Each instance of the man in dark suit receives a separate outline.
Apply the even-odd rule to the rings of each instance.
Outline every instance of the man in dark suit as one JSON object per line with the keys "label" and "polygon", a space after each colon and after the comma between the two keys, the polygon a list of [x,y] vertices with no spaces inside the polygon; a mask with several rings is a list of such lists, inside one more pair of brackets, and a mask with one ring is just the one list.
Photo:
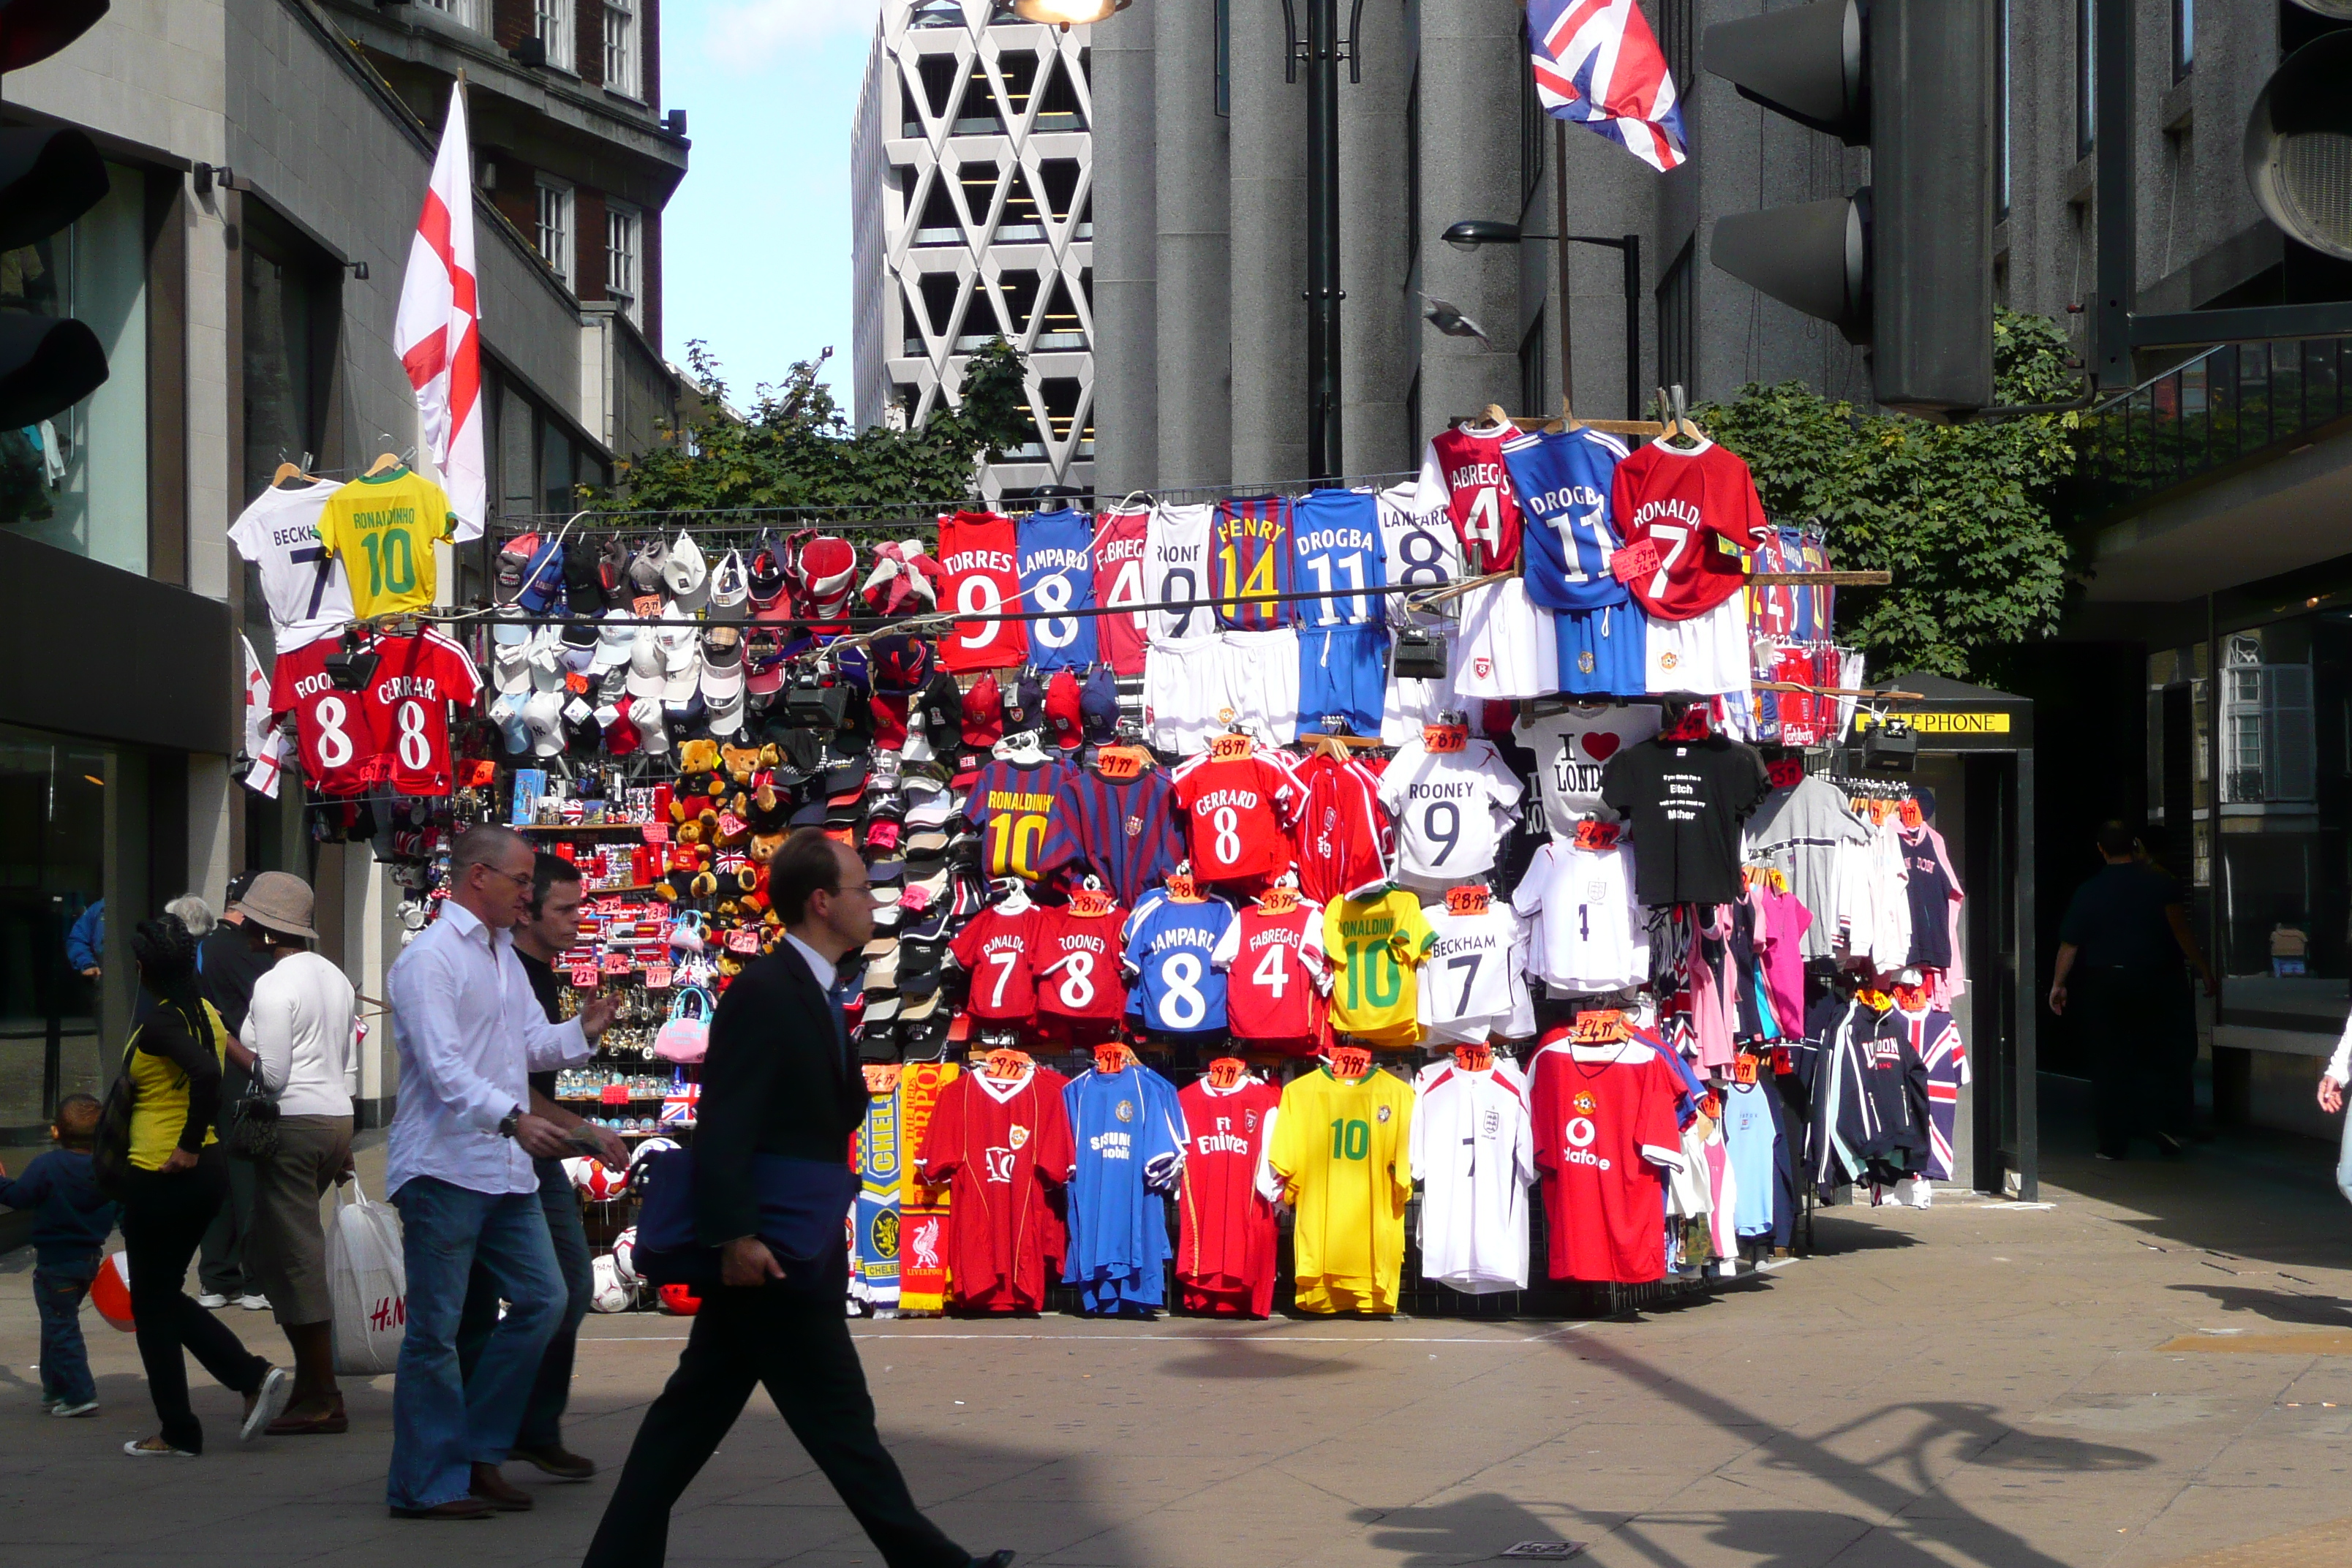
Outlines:
{"label": "man in dark suit", "polygon": [[814,1285],[787,1283],[783,1267],[760,1237],[755,1152],[841,1162],[867,1107],[862,1073],[849,1048],[836,965],[872,936],[874,902],[863,864],[848,847],[811,827],[793,833],[771,861],[771,899],[785,923],[786,942],[735,977],[712,1016],[695,1144],[697,1224],[703,1243],[721,1247],[721,1287],[705,1296],[677,1371],[646,1415],[583,1568],[658,1568],[665,1557],[670,1510],[739,1416],[755,1382],[764,1384],[776,1407],[892,1568],[1007,1568],[1011,1551],[975,1560],[921,1515],[876,1429],[874,1409],[845,1316],[846,1244],[824,1259]]}

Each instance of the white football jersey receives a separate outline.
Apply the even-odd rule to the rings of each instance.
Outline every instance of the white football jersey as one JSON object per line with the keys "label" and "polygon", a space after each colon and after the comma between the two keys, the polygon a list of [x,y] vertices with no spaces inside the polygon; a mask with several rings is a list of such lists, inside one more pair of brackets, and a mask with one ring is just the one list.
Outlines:
{"label": "white football jersey", "polygon": [[1412,1175],[1423,1183],[1420,1238],[1423,1276],[1474,1296],[1527,1288],[1528,1274],[1528,1194],[1537,1174],[1528,1095],[1523,1082],[1501,1067],[1475,1073],[1444,1061],[1422,1081],[1408,1136]]}
{"label": "white football jersey", "polygon": [[[1162,504],[1154,509],[1147,531],[1143,565],[1144,597],[1153,605],[1207,599],[1210,595],[1209,552],[1215,506],[1205,503],[1180,505]],[[1182,639],[1212,635],[1217,628],[1213,609],[1205,605],[1189,610],[1154,610],[1147,616],[1148,637],[1151,641]]]}
{"label": "white football jersey", "polygon": [[353,605],[342,561],[326,552],[316,529],[326,501],[341,487],[330,480],[289,489],[266,488],[236,521],[227,532],[242,557],[257,566],[272,625],[275,653],[291,652],[353,618]]}
{"label": "white football jersey", "polygon": [[1514,723],[1513,736],[1535,753],[1549,829],[1556,837],[1572,837],[1579,820],[1590,815],[1613,820],[1615,815],[1600,803],[1601,775],[1606,762],[1623,747],[1651,738],[1661,729],[1661,709],[1650,703],[1618,705],[1604,702],[1573,707],[1531,720],[1522,718]]}
{"label": "white football jersey", "polygon": [[1503,1028],[1514,1007],[1511,981],[1514,955],[1519,949],[1522,921],[1511,907],[1496,900],[1481,914],[1454,914],[1441,902],[1425,908],[1423,914],[1436,934],[1419,972],[1418,1008],[1426,1043],[1482,1042]]}
{"label": "white football jersey", "polygon": [[1626,842],[1606,850],[1584,850],[1570,841],[1552,840],[1540,846],[1514,893],[1513,907],[1519,915],[1537,921],[1537,934],[1531,945],[1531,969],[1553,994],[1602,993],[1648,982],[1650,965],[1646,920],[1635,900],[1632,846]]}
{"label": "white football jersey", "polygon": [[1425,886],[1448,887],[1473,881],[1495,865],[1502,831],[1517,816],[1524,791],[1492,742],[1472,737],[1460,752],[1429,752],[1421,735],[1415,735],[1400,749],[1381,777],[1381,798],[1397,828],[1400,876]]}
{"label": "white football jersey", "polygon": [[[1410,480],[1376,495],[1387,583],[1431,588],[1458,581],[1464,574],[1461,545],[1440,495],[1433,506],[1423,506],[1419,484]],[[1390,625],[1432,626],[1452,622],[1454,601],[1417,614],[1407,609],[1406,594],[1386,595]]]}

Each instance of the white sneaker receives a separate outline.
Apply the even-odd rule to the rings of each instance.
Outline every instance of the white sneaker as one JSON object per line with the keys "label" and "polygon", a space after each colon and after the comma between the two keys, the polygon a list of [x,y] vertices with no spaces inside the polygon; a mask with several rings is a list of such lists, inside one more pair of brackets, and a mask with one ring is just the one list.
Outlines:
{"label": "white sneaker", "polygon": [[236,1298],[236,1304],[246,1310],[268,1310],[270,1303],[265,1295],[249,1292]]}
{"label": "white sneaker", "polygon": [[285,1368],[271,1367],[256,1395],[252,1407],[245,1416],[238,1434],[238,1442],[250,1443],[262,1434],[270,1424],[281,1415],[289,1402],[292,1390],[292,1376]]}
{"label": "white sneaker", "polygon": [[199,1307],[208,1310],[218,1310],[228,1305],[229,1298],[224,1294],[215,1292],[204,1292],[194,1299]]}
{"label": "white sneaker", "polygon": [[60,1402],[50,1408],[50,1414],[54,1416],[63,1418],[81,1417],[95,1415],[100,1407],[98,1400],[93,1399],[84,1403],[71,1403]]}
{"label": "white sneaker", "polygon": [[1933,1195],[1932,1183],[1928,1180],[1921,1177],[1914,1182],[1911,1201],[1916,1209],[1925,1210],[1932,1206]]}

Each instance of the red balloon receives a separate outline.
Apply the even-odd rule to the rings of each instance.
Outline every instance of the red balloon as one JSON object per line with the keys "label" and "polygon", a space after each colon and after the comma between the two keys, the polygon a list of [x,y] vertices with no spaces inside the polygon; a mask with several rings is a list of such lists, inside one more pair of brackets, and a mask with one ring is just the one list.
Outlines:
{"label": "red balloon", "polygon": [[135,1328],[131,1300],[127,1253],[118,1251],[107,1258],[96,1276],[89,1293],[90,1301],[104,1321],[118,1331],[131,1333]]}
{"label": "red balloon", "polygon": [[693,1316],[698,1310],[700,1300],[688,1286],[682,1283],[673,1283],[661,1286],[657,1293],[659,1302],[663,1310],[677,1315]]}

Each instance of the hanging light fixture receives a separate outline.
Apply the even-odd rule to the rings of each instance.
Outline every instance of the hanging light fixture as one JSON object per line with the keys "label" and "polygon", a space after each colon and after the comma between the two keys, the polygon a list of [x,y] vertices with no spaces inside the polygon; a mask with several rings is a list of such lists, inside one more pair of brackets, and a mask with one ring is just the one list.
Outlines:
{"label": "hanging light fixture", "polygon": [[1032,22],[1056,26],[1066,31],[1073,26],[1088,25],[1105,21],[1131,4],[1133,0],[1016,0],[1013,8],[1020,16]]}

